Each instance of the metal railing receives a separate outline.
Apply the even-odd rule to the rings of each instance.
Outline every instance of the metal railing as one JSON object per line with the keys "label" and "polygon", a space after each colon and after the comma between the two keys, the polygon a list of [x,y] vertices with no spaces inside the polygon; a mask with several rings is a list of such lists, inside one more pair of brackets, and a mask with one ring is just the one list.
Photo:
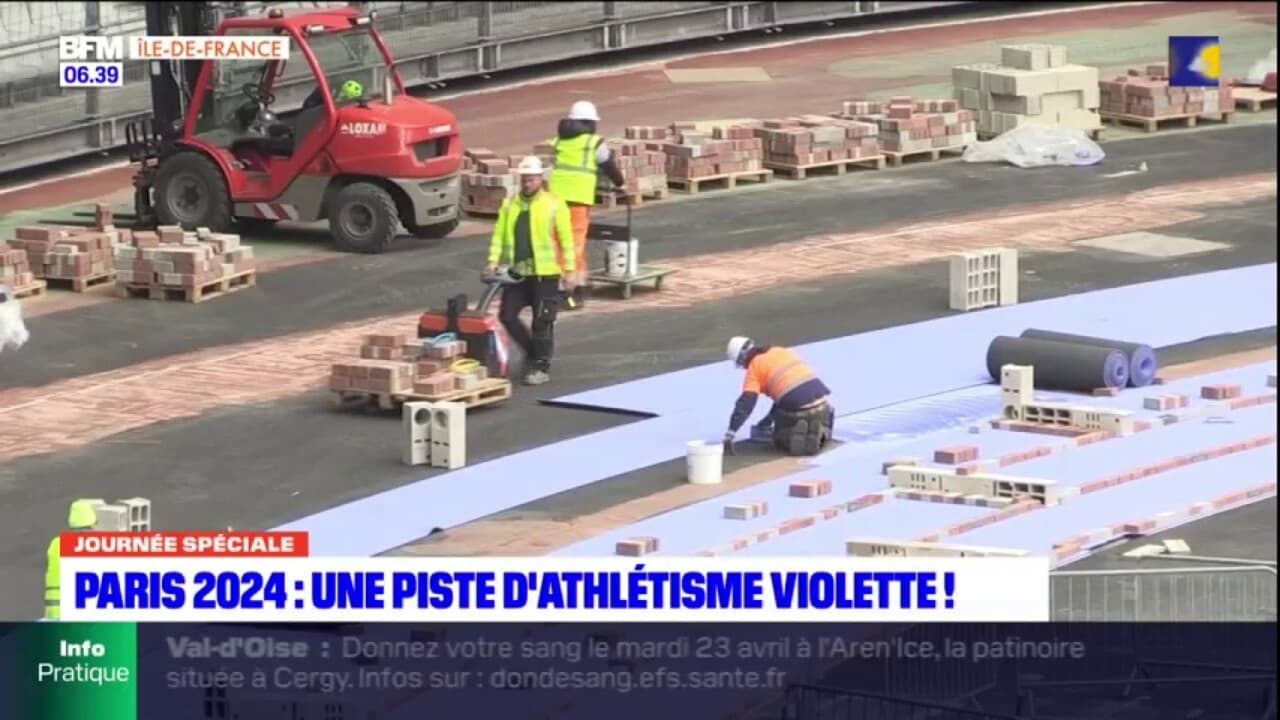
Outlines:
{"label": "metal railing", "polygon": [[1277,619],[1276,568],[1264,566],[1236,566],[1232,567],[1193,567],[1054,572],[1051,577],[1051,620],[1083,622],[1239,622],[1272,621]]}
{"label": "metal railing", "polygon": [[[899,2],[370,2],[359,4],[378,11],[377,24],[397,61],[397,67],[408,86],[414,87],[512,69],[779,26],[848,18],[863,15],[972,4],[957,2],[909,3]],[[124,87],[108,89],[64,89],[58,86],[57,37],[76,34],[135,35],[145,32],[141,3],[86,0],[79,2],[0,2],[0,33],[9,40],[0,42],[0,173],[122,146],[124,124],[149,115],[150,97],[146,69],[143,63],[126,62]],[[259,13],[268,2],[221,3],[223,13]],[[272,6],[315,7],[349,5],[345,2],[276,2]],[[300,99],[276,93],[284,102]]]}

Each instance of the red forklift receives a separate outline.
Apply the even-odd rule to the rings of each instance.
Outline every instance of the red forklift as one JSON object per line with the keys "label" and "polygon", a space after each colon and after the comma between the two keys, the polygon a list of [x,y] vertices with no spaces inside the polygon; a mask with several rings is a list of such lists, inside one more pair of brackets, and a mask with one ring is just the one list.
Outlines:
{"label": "red forklift", "polygon": [[178,225],[188,229],[206,227],[217,232],[258,232],[280,221],[309,222],[326,220],[337,246],[349,252],[382,253],[390,247],[402,227],[418,238],[444,238],[460,224],[461,137],[455,116],[439,106],[407,95],[387,46],[375,28],[373,14],[350,7],[300,11],[273,9],[261,16],[216,18],[216,2],[147,2],[146,13],[148,36],[287,36],[290,49],[286,60],[245,59],[149,63],[153,117],[125,128],[131,160],[141,166],[135,178],[135,226]]}

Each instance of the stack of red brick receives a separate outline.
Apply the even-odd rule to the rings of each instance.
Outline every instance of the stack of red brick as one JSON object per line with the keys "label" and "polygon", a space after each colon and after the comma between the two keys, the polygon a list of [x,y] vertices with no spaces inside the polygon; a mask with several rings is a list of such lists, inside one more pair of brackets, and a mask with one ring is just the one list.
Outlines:
{"label": "stack of red brick", "polygon": [[514,169],[519,162],[519,158],[503,158],[487,148],[474,148],[464,152],[462,172],[462,207],[465,212],[482,215],[497,215],[504,199],[515,193],[518,187],[518,180]]}
{"label": "stack of red brick", "polygon": [[960,108],[957,99],[930,99],[915,101],[910,96],[895,96],[886,103],[861,100],[845,102],[840,118],[875,123],[879,129],[878,136],[882,150],[897,153],[912,153],[935,149],[962,148],[977,141],[976,119],[972,111]]}
{"label": "stack of red brick", "polygon": [[763,166],[763,143],[751,125],[730,125],[713,127],[709,132],[698,130],[694,122],[679,122],[672,124],[667,140],[662,145],[665,157],[667,180],[681,181],[762,171]]}
{"label": "stack of red brick", "polygon": [[1145,69],[1129,69],[1128,74],[1109,81],[1100,81],[1101,112],[1112,115],[1125,115],[1148,118],[1187,116],[1233,112],[1235,108],[1231,87],[1227,84],[1217,88],[1201,88],[1169,87],[1167,64],[1148,65]]}
{"label": "stack of red brick", "polygon": [[192,290],[256,270],[252,247],[240,245],[240,235],[211,232],[204,228],[189,233],[177,226],[161,226],[155,231],[137,231],[115,248],[115,261],[118,268],[117,281],[119,285],[134,288],[159,288]]}
{"label": "stack of red brick", "polygon": [[765,164],[787,167],[803,167],[846,160],[858,160],[879,157],[881,153],[876,124],[857,120],[809,115],[763,121],[753,132],[762,143]]}
{"label": "stack of red brick", "polygon": [[487,370],[482,366],[460,371],[453,370],[466,351],[466,342],[456,340],[411,340],[404,334],[377,334],[366,336],[360,349],[360,359],[332,365],[329,387],[334,391],[398,395],[413,395],[431,398],[456,390],[471,388],[487,378]]}
{"label": "stack of red brick", "polygon": [[70,281],[78,284],[110,276],[114,271],[113,244],[121,235],[113,229],[106,231],[77,227],[49,226],[20,226],[15,231],[15,238],[7,243],[11,247],[25,252],[29,269],[35,278]]}
{"label": "stack of red brick", "polygon": [[0,241],[0,285],[5,285],[15,291],[22,291],[35,285],[37,280],[31,271],[27,253],[25,250],[10,246],[6,241]]}
{"label": "stack of red brick", "polygon": [[[626,181],[623,190],[629,197],[663,196],[668,188],[666,157],[663,146],[669,135],[667,128],[643,126],[625,127],[624,138],[606,140],[606,144],[613,150],[617,164]],[[612,184],[601,174],[600,190],[612,189]]]}

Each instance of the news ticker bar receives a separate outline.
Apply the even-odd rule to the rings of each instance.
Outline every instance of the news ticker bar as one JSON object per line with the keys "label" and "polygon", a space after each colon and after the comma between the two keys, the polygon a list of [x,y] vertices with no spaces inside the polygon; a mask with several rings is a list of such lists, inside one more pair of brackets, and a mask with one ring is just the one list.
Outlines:
{"label": "news ticker bar", "polygon": [[75,36],[59,36],[59,60],[72,62],[142,60],[238,60],[249,61],[288,60],[290,52],[290,37],[277,35],[247,36],[146,36],[116,37],[79,35]]}
{"label": "news ticker bar", "polygon": [[[916,699],[926,699],[932,686],[954,692],[958,683],[973,682],[978,690],[1002,668],[1040,675],[1047,680],[1096,680],[1109,674],[1131,680],[1138,647],[1146,658],[1204,666],[1229,662],[1235,669],[1227,686],[1255,700],[1259,687],[1248,683],[1249,668],[1274,668],[1275,624],[1191,623],[1114,626],[1078,623],[883,625],[709,625],[435,624],[300,625],[73,623],[48,622],[0,626],[0,718],[30,720],[170,720],[174,718],[341,717],[418,720],[424,717],[542,717],[541,712],[578,703],[586,713],[557,713],[556,717],[605,717],[640,710],[665,710],[668,718],[729,717],[748,690],[754,700],[781,697],[791,685],[830,676],[820,684],[839,687],[882,676],[887,670],[912,679]],[[293,708],[294,715],[279,715],[281,708]]]}

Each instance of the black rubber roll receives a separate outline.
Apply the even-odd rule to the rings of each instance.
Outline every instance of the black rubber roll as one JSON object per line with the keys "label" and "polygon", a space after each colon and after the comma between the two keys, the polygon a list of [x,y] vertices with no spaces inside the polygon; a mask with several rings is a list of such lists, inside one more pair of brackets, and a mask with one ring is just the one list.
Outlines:
{"label": "black rubber roll", "polygon": [[987,356],[987,368],[992,378],[999,381],[1001,367],[1007,364],[1032,366],[1034,370],[1034,381],[1037,388],[1084,392],[1106,387],[1124,387],[1128,381],[1129,361],[1120,350],[1090,345],[1018,337],[998,336],[990,343]]}
{"label": "black rubber roll", "polygon": [[1037,329],[1028,329],[1022,333],[1020,337],[1113,348],[1125,353],[1129,361],[1129,385],[1133,387],[1145,387],[1154,381],[1158,368],[1157,356],[1153,348],[1145,344],[1069,334]]}

